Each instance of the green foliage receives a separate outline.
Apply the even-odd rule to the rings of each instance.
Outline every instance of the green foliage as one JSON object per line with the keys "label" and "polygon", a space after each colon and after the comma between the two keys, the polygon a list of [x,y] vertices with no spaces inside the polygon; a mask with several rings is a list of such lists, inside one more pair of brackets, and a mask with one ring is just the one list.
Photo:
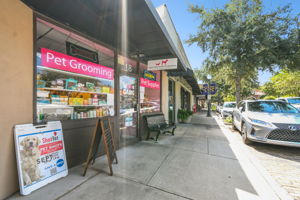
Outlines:
{"label": "green foliage", "polygon": [[235,96],[231,95],[227,95],[229,96],[224,97],[224,102],[232,102],[236,101],[236,100]]}
{"label": "green foliage", "polygon": [[211,110],[214,111],[216,111],[217,110],[217,106],[214,104],[212,104]]}
{"label": "green foliage", "polygon": [[184,121],[188,119],[188,117],[192,115],[193,114],[192,111],[183,109],[178,109],[177,117],[179,120],[180,121]]}
{"label": "green foliage", "polygon": [[[271,72],[274,65],[286,66],[289,59],[296,56],[299,48],[295,30],[296,26],[296,20],[290,17],[290,10],[288,6],[283,7],[267,13],[263,13],[262,4],[261,0],[232,0],[222,9],[207,9],[194,5],[190,6],[190,11],[199,15],[201,19],[197,34],[191,35],[187,43],[191,44],[195,43],[205,51],[209,51],[209,57],[204,63],[205,71],[218,78],[219,82],[218,86],[224,84],[224,89],[231,94],[235,92],[237,102],[244,96],[251,94],[251,89],[258,86],[257,82],[258,70],[269,69]],[[297,60],[295,57],[293,66]]]}
{"label": "green foliage", "polygon": [[232,118],[233,117],[229,116],[225,119],[224,118],[224,122],[228,123],[232,123]]}
{"label": "green foliage", "polygon": [[274,96],[266,96],[262,99],[267,100],[275,100],[277,98]]}
{"label": "green foliage", "polygon": [[279,97],[288,96],[286,97],[295,96],[300,96],[300,71],[293,71],[285,69],[284,69],[275,75],[271,77],[270,81],[266,83],[262,86],[262,90],[268,95]]}

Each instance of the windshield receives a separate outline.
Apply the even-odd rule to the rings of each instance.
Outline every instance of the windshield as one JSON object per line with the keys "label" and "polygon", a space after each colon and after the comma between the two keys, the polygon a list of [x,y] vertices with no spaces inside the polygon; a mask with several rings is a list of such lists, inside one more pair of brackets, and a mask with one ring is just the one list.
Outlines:
{"label": "windshield", "polygon": [[254,112],[260,112],[277,113],[299,113],[299,111],[297,109],[290,105],[284,102],[263,101],[262,101],[258,101],[260,102],[248,102],[248,110]]}
{"label": "windshield", "polygon": [[288,103],[293,104],[300,104],[300,98],[289,98],[288,101]]}
{"label": "windshield", "polygon": [[236,107],[236,103],[225,103],[224,106],[226,108],[235,108]]}

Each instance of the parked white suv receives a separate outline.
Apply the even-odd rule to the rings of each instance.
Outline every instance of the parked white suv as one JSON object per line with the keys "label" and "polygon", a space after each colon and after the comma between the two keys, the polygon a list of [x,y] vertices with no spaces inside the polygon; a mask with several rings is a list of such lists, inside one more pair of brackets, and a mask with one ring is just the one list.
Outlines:
{"label": "parked white suv", "polygon": [[279,100],[283,101],[292,105],[299,110],[300,110],[300,97],[280,97],[282,98],[277,98],[277,100]]}

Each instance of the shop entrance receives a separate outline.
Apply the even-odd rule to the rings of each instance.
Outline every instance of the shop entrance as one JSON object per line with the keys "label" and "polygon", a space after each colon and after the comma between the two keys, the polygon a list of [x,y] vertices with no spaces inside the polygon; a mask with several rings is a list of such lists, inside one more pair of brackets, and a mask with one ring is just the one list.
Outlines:
{"label": "shop entrance", "polygon": [[134,76],[125,75],[121,75],[120,78],[120,138],[121,142],[127,142],[131,140],[136,140],[137,138],[137,115],[138,117],[137,108],[137,97],[138,99],[137,90],[137,78]]}
{"label": "shop entrance", "polygon": [[175,108],[175,85],[174,81],[170,80],[169,81],[168,86],[169,106],[168,110],[169,112],[169,122],[170,124],[175,123],[175,111],[176,113]]}

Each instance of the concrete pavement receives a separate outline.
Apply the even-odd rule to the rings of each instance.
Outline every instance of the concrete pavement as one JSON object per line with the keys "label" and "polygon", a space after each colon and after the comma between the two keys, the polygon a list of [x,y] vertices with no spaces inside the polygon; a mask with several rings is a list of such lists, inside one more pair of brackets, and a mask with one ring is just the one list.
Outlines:
{"label": "concrete pavement", "polygon": [[216,200],[224,199],[233,200],[260,199],[273,200],[280,199],[269,184],[246,156],[231,139],[224,134],[217,123],[214,118],[206,118],[204,112],[193,116],[191,124],[183,124],[179,125],[175,132],[175,137],[167,134],[160,137],[158,143],[151,141],[144,141],[134,145],[117,150],[119,164],[113,166],[115,176],[111,177],[103,172],[108,172],[108,167],[106,164],[106,157],[100,157],[88,172],[88,176],[84,178],[81,176],[82,170],[81,166],[72,169],[69,176],[45,187],[25,197],[15,195],[9,199],[41,199],[45,200],[52,199],[62,199],[66,200],[81,199],[99,199],[132,200],[151,199],[160,200],[187,199]]}

